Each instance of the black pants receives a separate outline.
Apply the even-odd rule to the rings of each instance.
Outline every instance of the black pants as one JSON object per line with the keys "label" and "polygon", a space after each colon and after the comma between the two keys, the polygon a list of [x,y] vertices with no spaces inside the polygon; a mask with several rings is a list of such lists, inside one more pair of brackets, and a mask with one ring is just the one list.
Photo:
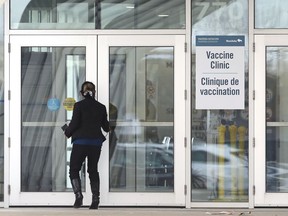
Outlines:
{"label": "black pants", "polygon": [[81,169],[83,163],[86,157],[87,157],[88,161],[88,167],[87,171],[89,175],[90,182],[99,182],[98,163],[100,156],[102,146],[86,145],[74,144],[72,148],[72,150],[70,160],[70,169],[69,171],[70,179],[73,179],[80,178],[79,173]]}

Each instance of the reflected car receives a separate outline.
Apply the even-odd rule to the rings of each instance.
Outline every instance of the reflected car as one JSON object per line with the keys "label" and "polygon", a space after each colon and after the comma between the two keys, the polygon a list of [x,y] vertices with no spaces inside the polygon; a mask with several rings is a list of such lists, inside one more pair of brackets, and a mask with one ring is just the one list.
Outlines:
{"label": "reflected car", "polygon": [[221,198],[221,196],[227,197],[232,196],[247,195],[248,193],[249,182],[248,173],[248,154],[244,151],[237,148],[234,148],[227,144],[220,145],[218,144],[208,144],[203,141],[199,139],[194,138],[192,141],[192,153],[191,157],[192,163],[191,169],[192,175],[191,181],[192,193],[193,196],[193,189],[196,193],[197,189],[207,190],[207,195],[210,199]]}
{"label": "reflected car", "polygon": [[[117,190],[121,189],[131,191],[153,191],[161,189],[162,190],[173,191],[174,187],[174,160],[173,143],[170,142],[169,146],[164,143],[151,143],[118,143],[116,145],[110,161],[110,188]],[[136,185],[140,182],[143,185]]]}

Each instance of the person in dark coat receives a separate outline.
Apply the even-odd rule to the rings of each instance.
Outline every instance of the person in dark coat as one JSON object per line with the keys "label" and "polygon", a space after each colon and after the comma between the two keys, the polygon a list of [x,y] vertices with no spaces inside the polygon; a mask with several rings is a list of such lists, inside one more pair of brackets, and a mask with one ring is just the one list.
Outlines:
{"label": "person in dark coat", "polygon": [[87,170],[89,174],[90,183],[92,194],[92,202],[89,209],[98,209],[100,198],[99,199],[100,193],[99,192],[100,182],[98,170],[98,163],[100,156],[102,145],[106,138],[102,133],[101,128],[108,133],[110,129],[108,120],[107,119],[107,111],[105,105],[95,100],[95,85],[91,82],[87,81],[83,83],[80,91],[84,99],[74,104],[72,119],[68,127],[64,130],[64,134],[69,138],[72,137],[72,143],[73,145],[70,160],[70,164],[69,175],[75,196],[74,208],[80,208],[83,203],[83,197],[81,189],[81,181],[79,173],[86,156],[88,160],[88,168]]}

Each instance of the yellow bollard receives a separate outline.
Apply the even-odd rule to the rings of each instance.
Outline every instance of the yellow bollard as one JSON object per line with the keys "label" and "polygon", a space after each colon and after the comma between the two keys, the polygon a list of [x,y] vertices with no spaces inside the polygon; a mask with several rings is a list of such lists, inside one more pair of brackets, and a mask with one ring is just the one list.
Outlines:
{"label": "yellow bollard", "polygon": [[[245,143],[246,127],[242,126],[239,126],[238,130],[239,140],[239,158],[244,158],[245,148]],[[243,167],[239,167],[238,176],[239,174],[238,181],[238,188],[239,198],[244,195],[244,179],[245,171]]]}
{"label": "yellow bollard", "polygon": [[218,197],[219,199],[223,199],[225,195],[225,183],[224,179],[225,173],[225,169],[224,165],[225,161],[225,138],[226,126],[221,124],[218,128],[218,149],[219,153],[218,170]]}
{"label": "yellow bollard", "polygon": [[[237,179],[238,179],[237,174],[237,162],[234,157],[232,158],[231,156],[231,196],[234,196],[238,194],[238,190]],[[237,141],[237,126],[233,124],[234,125],[229,126],[230,140],[230,142],[231,150],[234,151],[237,149],[236,143]],[[236,152],[229,152],[230,154],[231,155],[235,153]]]}

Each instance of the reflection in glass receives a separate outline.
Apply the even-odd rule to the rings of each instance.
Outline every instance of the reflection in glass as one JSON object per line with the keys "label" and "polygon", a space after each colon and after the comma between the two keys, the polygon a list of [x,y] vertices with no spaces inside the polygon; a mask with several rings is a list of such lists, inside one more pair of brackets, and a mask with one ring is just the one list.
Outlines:
{"label": "reflection in glass", "polygon": [[55,192],[66,191],[71,188],[67,170],[69,165],[69,157],[65,156],[70,154],[71,150],[70,140],[67,141],[60,127],[70,119],[73,106],[73,104],[68,104],[66,98],[73,98],[78,102],[80,88],[85,79],[85,48],[77,47],[21,47],[21,86],[22,120],[21,163],[21,192]]}
{"label": "reflection in glass", "polygon": [[174,191],[174,86],[174,52],[173,47],[110,47],[110,93],[109,118],[112,130],[110,134],[110,145],[109,149],[110,161],[110,191],[133,192],[158,192],[166,191],[170,192]]}
{"label": "reflection in glass", "polygon": [[0,5],[0,202],[4,201],[4,7],[4,3]]}
{"label": "reflection in glass", "polygon": [[[245,94],[245,110],[195,110],[195,78],[196,74],[195,65],[196,50],[194,37],[197,35],[243,35],[248,36],[248,0],[225,0],[221,1],[199,0],[192,0],[192,7],[192,81],[192,105],[191,114],[192,118],[191,135],[191,199],[192,202],[248,202],[248,188],[249,184],[248,169],[248,93]],[[245,91],[248,92],[248,71],[245,69],[245,78],[247,81],[245,84]],[[246,69],[248,59],[246,55],[245,63]],[[246,47],[246,53],[249,53]]]}
{"label": "reflection in glass", "polygon": [[69,0],[21,0],[10,0],[11,6],[11,21],[10,25],[11,29],[181,29],[185,28],[185,0],[155,0],[151,1],[143,0],[119,1],[104,0],[100,1],[88,0],[79,1]]}
{"label": "reflection in glass", "polygon": [[287,179],[288,175],[288,161],[287,157],[288,151],[288,124],[287,126],[288,118],[287,110],[288,106],[288,98],[287,94],[288,84],[288,76],[287,72],[288,60],[288,47],[267,47],[266,52],[266,119],[267,123],[266,124],[266,192],[275,193],[283,192],[288,193],[288,183]]}
{"label": "reflection in glass", "polygon": [[124,1],[120,3],[115,3],[108,0],[105,0],[100,2],[100,8],[102,9],[100,21],[101,25],[101,29],[185,29],[185,0],[156,0],[150,1],[142,0]]}
{"label": "reflection in glass", "polygon": [[288,28],[287,15],[287,13],[288,1],[284,0],[276,0],[272,1],[268,0],[255,0],[255,28],[271,28],[275,29],[280,28]]}
{"label": "reflection in glass", "polygon": [[197,35],[231,35],[235,34],[247,35],[248,23],[248,0],[223,0],[219,1],[203,0],[192,0],[192,26],[193,24],[192,32],[192,36],[194,32],[196,36]]}

